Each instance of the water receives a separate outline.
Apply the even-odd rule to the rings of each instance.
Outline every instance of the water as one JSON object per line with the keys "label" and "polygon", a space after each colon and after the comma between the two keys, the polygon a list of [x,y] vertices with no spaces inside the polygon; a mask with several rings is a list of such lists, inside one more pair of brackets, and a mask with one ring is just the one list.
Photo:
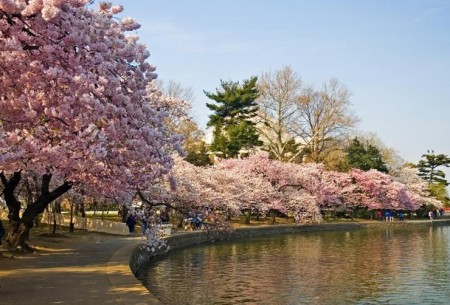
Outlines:
{"label": "water", "polygon": [[172,305],[193,304],[260,304],[276,305],[319,304],[448,304],[450,300],[450,268],[449,263],[450,227],[413,227],[411,228],[398,228],[374,229],[346,232],[329,232],[282,235],[265,238],[227,242],[187,248],[174,252],[162,260],[155,261],[145,271],[146,275],[144,281],[145,286],[164,303]]}

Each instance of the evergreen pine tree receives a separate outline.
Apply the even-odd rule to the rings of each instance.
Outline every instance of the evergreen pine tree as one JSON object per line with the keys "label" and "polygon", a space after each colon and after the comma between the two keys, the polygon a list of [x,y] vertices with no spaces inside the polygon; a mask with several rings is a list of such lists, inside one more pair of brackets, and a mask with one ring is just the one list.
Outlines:
{"label": "evergreen pine tree", "polygon": [[441,170],[437,170],[437,167],[443,166],[448,167],[450,166],[450,159],[447,155],[441,154],[436,155],[433,153],[423,154],[422,157],[425,160],[420,160],[417,166],[419,173],[417,174],[429,183],[429,185],[434,184],[442,184],[446,186],[448,185],[447,181],[445,178],[445,173]]}
{"label": "evergreen pine tree", "polygon": [[370,144],[365,145],[355,138],[346,150],[349,166],[352,168],[357,168],[362,170],[367,171],[371,169],[375,169],[381,172],[387,173],[388,169],[382,158],[381,154],[378,148]]}
{"label": "evergreen pine tree", "polygon": [[221,90],[217,89],[215,93],[210,93],[205,91],[206,96],[215,102],[206,104],[209,109],[214,112],[209,117],[208,126],[213,128],[213,140],[211,144],[211,151],[220,152],[223,158],[236,157],[242,149],[250,149],[263,144],[260,140],[252,118],[256,116],[258,109],[257,103],[254,101],[258,98],[259,94],[256,84],[257,78],[253,77],[248,80],[244,80],[242,85],[237,82],[228,81],[228,82],[221,81]]}

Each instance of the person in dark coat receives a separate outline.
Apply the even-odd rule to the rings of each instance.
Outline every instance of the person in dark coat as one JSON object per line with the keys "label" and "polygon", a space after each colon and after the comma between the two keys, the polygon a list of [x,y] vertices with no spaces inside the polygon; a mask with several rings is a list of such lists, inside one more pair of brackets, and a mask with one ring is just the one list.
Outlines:
{"label": "person in dark coat", "polygon": [[4,226],[3,228],[3,224],[0,218],[0,245],[2,244],[1,240],[4,236],[6,232],[5,231]]}
{"label": "person in dark coat", "polygon": [[128,226],[130,236],[131,235],[133,235],[135,230],[136,220],[134,216],[133,215],[129,215],[126,221],[126,225]]}

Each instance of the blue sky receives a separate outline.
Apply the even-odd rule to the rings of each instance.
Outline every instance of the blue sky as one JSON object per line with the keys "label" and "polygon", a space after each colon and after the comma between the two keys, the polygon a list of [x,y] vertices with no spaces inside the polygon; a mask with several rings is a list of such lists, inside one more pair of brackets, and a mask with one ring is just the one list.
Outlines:
{"label": "blue sky", "polygon": [[294,0],[229,0],[225,1],[207,0],[129,0],[115,3],[125,5],[124,15],[134,17],[142,26],[137,32],[152,54],[149,61],[156,67],[160,79],[177,81],[184,87],[190,87],[194,90],[193,115],[201,127],[205,127],[210,113],[205,104],[208,100],[202,90],[213,91],[220,86],[220,79],[240,81],[263,72],[275,71],[289,65],[300,75],[305,83],[319,85],[334,76],[352,91],[351,100],[354,112],[361,120],[357,126],[358,130],[375,133],[388,147],[393,147],[405,161],[418,162],[422,154],[431,148],[437,153],[450,154],[450,0],[312,0],[308,1]]}

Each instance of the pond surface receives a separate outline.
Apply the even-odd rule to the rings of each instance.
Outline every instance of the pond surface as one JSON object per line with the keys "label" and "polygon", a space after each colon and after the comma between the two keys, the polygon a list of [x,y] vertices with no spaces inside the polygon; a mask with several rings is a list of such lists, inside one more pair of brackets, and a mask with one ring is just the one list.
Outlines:
{"label": "pond surface", "polygon": [[165,304],[175,305],[190,304],[260,304],[274,305],[319,304],[450,304],[450,227],[416,227],[375,229],[341,232],[303,233],[216,243],[193,247],[175,251],[163,259],[154,261],[145,271],[145,277],[143,281],[147,288]]}

